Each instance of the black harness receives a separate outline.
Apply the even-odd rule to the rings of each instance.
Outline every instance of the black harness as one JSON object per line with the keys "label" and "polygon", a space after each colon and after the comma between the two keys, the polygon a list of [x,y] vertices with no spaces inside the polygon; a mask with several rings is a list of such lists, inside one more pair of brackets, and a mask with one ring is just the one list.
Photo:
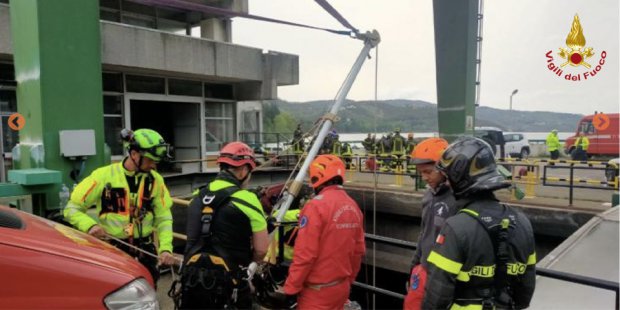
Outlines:
{"label": "black harness", "polygon": [[[135,203],[129,202],[130,206],[126,205],[127,195],[125,188],[113,188],[111,183],[106,183],[101,198],[101,205],[100,216],[106,213],[110,213],[129,214],[129,236],[128,240],[132,245],[134,240],[133,230],[134,224],[139,232],[140,239],[148,239],[149,237],[142,236],[142,221],[149,212],[154,213],[151,194],[153,189],[154,180],[152,175],[149,172],[145,177],[142,193],[139,192],[140,182],[135,183],[136,176],[126,176],[127,181],[129,188],[129,193],[134,193],[137,195]],[[141,199],[141,201],[136,200]]]}
{"label": "black harness", "polygon": [[514,256],[513,250],[510,244],[512,233],[516,227],[516,220],[517,216],[516,212],[507,206],[501,205],[504,210],[499,216],[492,216],[488,214],[480,214],[476,216],[472,213],[461,210],[460,212],[468,215],[477,220],[488,234],[493,244],[495,259],[494,285],[491,289],[487,288],[475,289],[475,296],[482,299],[482,309],[487,310],[499,308],[506,309],[515,309],[508,275],[508,265],[510,258]]}
{"label": "black harness", "polygon": [[214,240],[214,225],[218,220],[218,214],[232,202],[241,204],[260,212],[257,208],[241,199],[232,196],[240,187],[232,186],[215,191],[209,190],[210,184],[206,185],[194,199],[201,199],[201,229],[199,242],[190,249],[186,255],[181,277],[181,287],[180,294],[174,294],[176,283],[173,283],[169,295],[175,300],[175,304],[179,309],[212,308],[246,308],[245,300],[241,300],[242,296],[248,296],[250,288],[247,284],[245,270],[231,264],[228,253],[218,245],[218,240]]}

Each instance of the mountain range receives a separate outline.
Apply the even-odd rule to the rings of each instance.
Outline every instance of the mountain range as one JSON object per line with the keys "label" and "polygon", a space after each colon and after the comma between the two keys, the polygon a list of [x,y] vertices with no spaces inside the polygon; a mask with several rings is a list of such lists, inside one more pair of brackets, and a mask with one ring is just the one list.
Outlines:
{"label": "mountain range", "polygon": [[[437,119],[437,105],[429,102],[417,100],[398,100],[366,101],[357,101],[347,100],[343,105],[338,113],[340,120],[335,127],[339,132],[347,133],[361,132],[386,131],[391,131],[398,127],[404,132],[412,131],[416,132],[433,132],[438,130]],[[476,109],[476,126],[489,126],[498,127],[506,131],[529,132],[545,132],[556,129],[562,132],[572,132],[583,115],[542,111],[532,111],[504,110],[481,106]],[[307,128],[332,107],[333,101],[288,102],[280,100],[275,100],[266,104],[271,108],[271,112],[266,112],[264,117],[268,120],[275,112],[288,114]]]}

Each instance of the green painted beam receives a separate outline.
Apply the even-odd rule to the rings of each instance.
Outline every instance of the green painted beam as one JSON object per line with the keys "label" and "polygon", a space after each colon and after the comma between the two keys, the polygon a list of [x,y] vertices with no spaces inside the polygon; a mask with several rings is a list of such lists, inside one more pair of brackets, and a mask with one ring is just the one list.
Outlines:
{"label": "green painted beam", "polygon": [[40,168],[31,169],[8,170],[8,181],[14,183],[27,186],[36,185],[58,184],[62,182],[61,172],[57,171]]}
{"label": "green painted beam", "polygon": [[21,185],[13,183],[0,183],[0,197],[7,197],[22,196],[31,195],[30,191],[27,190]]}
{"label": "green painted beam", "polygon": [[[20,143],[15,150],[19,156],[15,160],[15,168],[21,169],[44,168],[61,172],[62,181],[70,187],[72,182],[68,176],[75,164],[59,155],[59,130],[94,129],[97,155],[87,158],[85,175],[104,163],[104,143],[100,45],[99,0],[20,0],[10,2],[11,26],[14,55],[18,110],[25,118],[25,125],[19,134]],[[50,206],[57,209],[59,185],[49,187],[42,202],[46,206],[34,210],[45,210]]]}
{"label": "green painted beam", "polygon": [[439,132],[440,136],[450,141],[464,134],[473,134],[473,129],[475,122],[475,100],[476,56],[478,0],[433,0],[434,18],[438,114]]}

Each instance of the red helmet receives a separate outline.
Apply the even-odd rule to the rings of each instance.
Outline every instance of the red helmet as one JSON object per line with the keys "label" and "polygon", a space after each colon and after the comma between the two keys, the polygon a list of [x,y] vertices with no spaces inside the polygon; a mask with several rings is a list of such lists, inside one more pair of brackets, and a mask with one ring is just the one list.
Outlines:
{"label": "red helmet", "polygon": [[341,177],[344,183],[345,165],[339,157],[332,155],[318,155],[311,164],[309,170],[311,185],[314,189],[318,188],[321,185],[337,176]]}
{"label": "red helmet", "polygon": [[428,138],[417,145],[414,149],[411,154],[412,162],[414,164],[426,164],[435,163],[439,161],[443,153],[448,146],[448,142],[441,138]]}
{"label": "red helmet", "polygon": [[238,141],[234,141],[227,144],[220,150],[220,154],[217,160],[217,163],[223,163],[227,164],[231,166],[238,167],[242,166],[246,164],[250,165],[252,170],[256,168],[254,153],[250,147],[244,143]]}

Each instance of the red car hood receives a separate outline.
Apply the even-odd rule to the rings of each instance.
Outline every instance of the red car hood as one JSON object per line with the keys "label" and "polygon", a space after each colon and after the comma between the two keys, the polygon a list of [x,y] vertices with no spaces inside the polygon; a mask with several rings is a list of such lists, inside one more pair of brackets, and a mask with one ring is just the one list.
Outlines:
{"label": "red car hood", "polygon": [[78,260],[122,273],[151,279],[147,270],[138,262],[120,250],[109,244],[91,236],[61,224],[36,216],[0,205],[0,215],[16,215],[23,223],[21,229],[9,228],[0,226],[0,243],[65,257]]}

